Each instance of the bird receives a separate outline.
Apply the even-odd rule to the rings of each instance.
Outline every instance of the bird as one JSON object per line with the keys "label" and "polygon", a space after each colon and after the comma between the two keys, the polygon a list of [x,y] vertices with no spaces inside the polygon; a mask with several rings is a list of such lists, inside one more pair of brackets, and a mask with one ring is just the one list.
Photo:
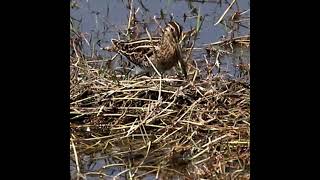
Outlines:
{"label": "bird", "polygon": [[127,58],[131,62],[137,66],[143,71],[138,74],[146,73],[147,74],[155,71],[160,73],[160,75],[167,71],[176,66],[180,63],[181,69],[186,79],[187,76],[187,71],[186,64],[182,57],[181,48],[179,44],[182,37],[182,26],[175,21],[170,21],[166,25],[162,31],[162,36],[158,37],[147,37],[141,38],[134,40],[123,40],[111,39],[112,46],[108,47],[102,48],[104,50],[116,52]]}

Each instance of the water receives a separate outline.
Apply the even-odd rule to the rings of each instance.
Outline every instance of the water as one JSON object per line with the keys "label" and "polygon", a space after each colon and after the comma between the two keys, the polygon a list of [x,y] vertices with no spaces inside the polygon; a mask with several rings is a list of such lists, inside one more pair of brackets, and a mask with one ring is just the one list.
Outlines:
{"label": "water", "polygon": [[[135,0],[133,5],[138,12],[136,14],[137,19],[142,22],[154,24],[154,17],[160,18],[162,12],[167,15],[167,19],[171,17],[180,23],[184,28],[185,32],[196,26],[198,12],[204,19],[200,33],[194,47],[203,49],[211,43],[218,41],[223,37],[250,35],[250,18],[249,1],[245,0],[237,1],[228,12],[225,16],[225,20],[229,18],[236,12],[242,12],[247,11],[241,16],[242,22],[238,30],[231,33],[227,26],[222,24],[214,25],[229,5],[223,2],[218,1],[194,2],[182,0],[163,0],[157,1]],[[79,8],[71,8],[70,13],[74,24],[79,24],[79,30],[84,33],[87,40],[84,44],[85,53],[89,56],[97,56],[106,59],[111,59],[114,54],[99,49],[110,44],[110,38],[118,38],[119,30],[125,31],[127,26],[129,13],[127,1],[109,0],[79,0],[75,1]],[[233,77],[237,78],[241,73],[238,68],[239,64],[239,54],[232,52],[232,56],[220,56],[220,69],[213,71],[215,74],[220,73],[225,73]],[[198,61],[199,64],[205,66],[204,56],[206,54],[204,50],[194,50],[192,54],[194,60]],[[241,63],[246,65],[250,64],[249,48],[243,50]],[[149,31],[153,33],[154,29],[151,25]],[[209,59],[209,62],[214,63],[215,59]],[[188,17],[184,20],[185,14]],[[120,66],[119,63],[115,66]]]}

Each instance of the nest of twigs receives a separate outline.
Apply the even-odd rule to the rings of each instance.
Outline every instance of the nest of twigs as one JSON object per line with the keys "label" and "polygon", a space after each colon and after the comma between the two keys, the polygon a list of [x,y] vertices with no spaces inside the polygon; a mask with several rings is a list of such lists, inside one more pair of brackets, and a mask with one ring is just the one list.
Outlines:
{"label": "nest of twigs", "polygon": [[[139,178],[149,175],[159,178],[165,174],[165,178],[179,176],[187,179],[202,178],[218,179],[233,178],[249,178],[250,166],[250,134],[250,86],[239,80],[232,80],[218,76],[212,76],[202,80],[197,80],[193,78],[186,80],[172,76],[162,78],[162,84],[160,89],[158,76],[130,78],[97,69],[88,65],[82,57],[76,57],[71,57],[70,117],[71,121],[71,159],[75,164],[78,173],[97,175],[105,177],[114,177],[121,176]],[[96,160],[104,159],[104,165],[90,172],[84,168],[83,157],[94,154],[92,158]],[[116,170],[114,174],[110,173],[110,169]],[[157,98],[161,90],[161,100]]]}

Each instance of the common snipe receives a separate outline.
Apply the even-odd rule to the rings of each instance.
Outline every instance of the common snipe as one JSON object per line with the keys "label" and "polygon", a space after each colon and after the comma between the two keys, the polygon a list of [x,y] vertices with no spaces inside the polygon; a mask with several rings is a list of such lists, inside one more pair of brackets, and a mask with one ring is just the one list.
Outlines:
{"label": "common snipe", "polygon": [[149,37],[131,41],[118,40],[114,39],[111,40],[113,46],[109,47],[103,48],[105,50],[117,52],[124,56],[133,63],[142,69],[142,73],[147,73],[155,71],[149,61],[151,61],[155,67],[161,74],[175,66],[180,63],[182,71],[185,77],[187,78],[186,65],[182,58],[179,42],[181,38],[182,34],[182,28],[176,21],[170,21],[166,26],[163,31],[162,37]]}

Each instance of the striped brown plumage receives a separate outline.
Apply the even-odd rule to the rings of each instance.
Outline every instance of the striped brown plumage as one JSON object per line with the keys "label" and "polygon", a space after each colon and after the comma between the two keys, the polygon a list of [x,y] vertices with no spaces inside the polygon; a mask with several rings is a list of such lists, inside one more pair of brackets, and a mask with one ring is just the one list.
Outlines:
{"label": "striped brown plumage", "polygon": [[153,37],[150,39],[149,37],[138,39],[139,40],[128,41],[112,39],[112,47],[103,48],[106,50],[117,52],[124,56],[130,61],[141,68],[145,72],[151,72],[155,70],[149,62],[149,59],[161,74],[175,66],[180,62],[183,72],[186,77],[187,74],[185,64],[183,60],[182,61],[181,51],[179,43],[182,33],[182,28],[176,21],[170,21],[166,26],[163,31],[162,37]]}

